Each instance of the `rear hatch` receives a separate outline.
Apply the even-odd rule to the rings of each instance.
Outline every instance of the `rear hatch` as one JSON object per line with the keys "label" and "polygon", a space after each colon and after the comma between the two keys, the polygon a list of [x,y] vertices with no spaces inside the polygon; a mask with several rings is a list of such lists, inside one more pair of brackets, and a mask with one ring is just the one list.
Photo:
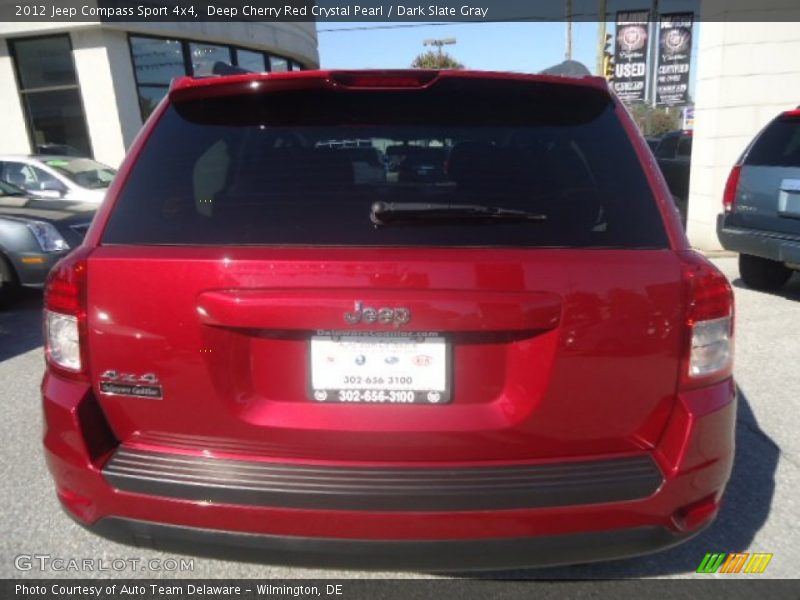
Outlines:
{"label": "rear hatch", "polygon": [[[126,181],[89,265],[89,349],[94,389],[117,437],[129,445],[197,450],[242,456],[320,461],[386,462],[528,460],[635,452],[656,442],[674,400],[682,335],[681,274],[649,185],[608,93],[599,87],[549,80],[443,76],[404,88],[321,75],[318,79],[258,79],[258,85],[216,84],[211,93],[174,94]],[[382,165],[367,178],[357,176],[358,147],[378,156]]]}
{"label": "rear hatch", "polygon": [[770,123],[756,139],[747,153],[742,164],[733,213],[728,217],[727,226],[756,229],[781,234],[800,236],[800,110],[784,113]]}

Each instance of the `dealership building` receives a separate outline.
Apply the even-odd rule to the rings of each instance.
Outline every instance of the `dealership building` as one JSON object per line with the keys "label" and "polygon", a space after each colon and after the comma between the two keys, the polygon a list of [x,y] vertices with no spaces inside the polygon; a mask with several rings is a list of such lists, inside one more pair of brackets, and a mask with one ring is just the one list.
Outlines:
{"label": "dealership building", "polygon": [[3,133],[0,137],[0,154],[35,152],[39,150],[78,152],[116,167],[120,163],[144,120],[167,91],[171,78],[183,75],[208,75],[216,62],[225,62],[253,71],[281,71],[319,68],[315,22],[273,22],[136,22],[114,23],[102,22],[57,22],[23,23],[0,22],[0,112],[3,116]]}

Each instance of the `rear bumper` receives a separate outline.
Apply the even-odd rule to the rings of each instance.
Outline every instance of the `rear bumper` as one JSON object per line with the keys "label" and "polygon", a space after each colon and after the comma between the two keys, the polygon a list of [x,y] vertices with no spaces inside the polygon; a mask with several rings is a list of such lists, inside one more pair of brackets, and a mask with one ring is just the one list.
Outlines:
{"label": "rear bumper", "polygon": [[546,508],[636,500],[650,496],[663,484],[662,474],[651,456],[644,454],[601,460],[573,461],[543,464],[461,467],[385,468],[313,465],[233,459],[149,451],[121,445],[102,469],[103,477],[117,490],[186,500],[260,507],[279,507],[318,510],[413,512]]}
{"label": "rear bumper", "polygon": [[667,548],[685,541],[700,531],[677,533],[661,527],[641,527],[606,531],[505,539],[457,540],[393,540],[389,541],[354,539],[316,538],[243,533],[169,525],[114,517],[108,517],[91,526],[82,525],[95,534],[125,544],[156,549],[160,551],[202,555],[209,557],[314,567],[420,570],[436,571],[484,569],[507,569],[584,563],[640,555]]}
{"label": "rear bumper", "polygon": [[[326,505],[322,496],[311,494],[298,504],[285,501],[286,497],[261,493],[225,498],[201,491],[187,496],[186,487],[125,489],[138,478],[116,479],[107,472],[120,448],[109,429],[89,387],[46,375],[43,385],[46,457],[62,505],[73,518],[93,531],[119,541],[158,548],[279,563],[390,569],[495,569],[606,560],[654,551],[682,542],[713,521],[732,466],[735,405],[733,380],[680,395],[658,446],[638,454],[640,462],[626,477],[641,481],[639,487],[605,488],[608,497],[572,496],[567,503],[559,495],[540,492],[553,475],[564,491],[571,481],[580,486],[578,472],[566,467],[584,461],[607,465],[615,457],[573,457],[543,479],[537,463],[528,464],[534,483],[516,494],[489,496],[463,501],[474,492],[447,495],[424,487],[402,488],[403,503],[384,499],[360,505],[352,503],[357,494],[349,493]],[[326,472],[323,485],[341,486],[354,475],[345,465],[333,465],[335,473]],[[309,474],[294,470],[289,479],[271,480],[269,485],[294,485]],[[474,474],[461,465],[455,478],[468,476],[475,483]],[[503,478],[525,475],[512,470],[501,473]],[[656,480],[646,467],[649,463],[659,472]],[[401,472],[406,481],[419,473]],[[612,470],[632,468],[615,462]],[[185,471],[193,478],[197,471]]]}
{"label": "rear bumper", "polygon": [[719,214],[717,224],[717,231],[720,242],[724,249],[786,263],[800,264],[800,237],[766,231],[741,228],[727,224],[727,215]]}

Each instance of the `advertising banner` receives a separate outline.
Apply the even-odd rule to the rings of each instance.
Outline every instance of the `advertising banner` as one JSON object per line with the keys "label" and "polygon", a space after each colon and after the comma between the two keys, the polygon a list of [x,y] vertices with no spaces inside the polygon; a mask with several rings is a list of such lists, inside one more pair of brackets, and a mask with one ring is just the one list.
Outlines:
{"label": "advertising banner", "polygon": [[625,103],[641,102],[645,100],[647,73],[647,66],[649,39],[649,11],[619,11],[616,16],[616,28],[615,61],[613,87],[616,94]]}
{"label": "advertising banner", "polygon": [[693,13],[663,14],[659,21],[658,60],[656,83],[656,104],[664,106],[681,106],[687,104],[690,76],[690,67],[692,40]]}

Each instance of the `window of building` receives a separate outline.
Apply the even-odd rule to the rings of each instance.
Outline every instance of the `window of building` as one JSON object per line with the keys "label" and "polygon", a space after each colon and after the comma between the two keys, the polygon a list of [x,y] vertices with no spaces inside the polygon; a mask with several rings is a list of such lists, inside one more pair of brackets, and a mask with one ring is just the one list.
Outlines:
{"label": "window of building", "polygon": [[139,102],[143,120],[147,118],[167,92],[172,78],[185,75],[186,71],[182,45],[181,41],[175,40],[130,36],[130,46],[138,92]]}
{"label": "window of building", "polygon": [[269,56],[262,52],[215,44],[185,40],[157,38],[133,35],[129,37],[131,55],[135,74],[142,119],[145,121],[168,91],[172,78],[188,75],[203,76],[214,74],[214,65],[218,62],[235,65],[252,72],[301,70],[305,68],[298,63],[280,56]]}
{"label": "window of building", "polygon": [[267,67],[265,63],[265,56],[259,52],[237,49],[236,52],[237,66],[252,72],[262,72],[267,70]]}
{"label": "window of building", "polygon": [[284,72],[289,70],[289,63],[288,59],[282,57],[276,56],[270,56],[270,64],[272,72]]}
{"label": "window of building", "polygon": [[214,74],[214,65],[219,62],[226,64],[232,64],[232,58],[231,49],[228,47],[202,43],[189,43],[189,50],[192,69],[191,74],[194,76],[204,76]]}
{"label": "window of building", "polygon": [[85,156],[92,155],[84,111],[73,60],[70,40],[68,34],[7,41],[14,60],[23,108],[33,151],[40,152],[44,148],[55,145],[68,147]]}

